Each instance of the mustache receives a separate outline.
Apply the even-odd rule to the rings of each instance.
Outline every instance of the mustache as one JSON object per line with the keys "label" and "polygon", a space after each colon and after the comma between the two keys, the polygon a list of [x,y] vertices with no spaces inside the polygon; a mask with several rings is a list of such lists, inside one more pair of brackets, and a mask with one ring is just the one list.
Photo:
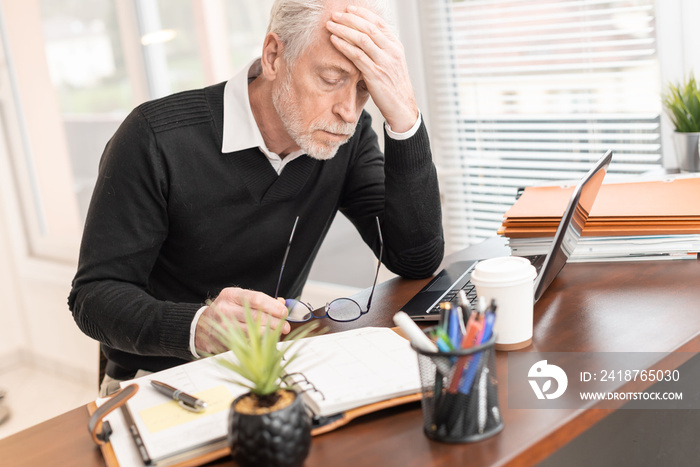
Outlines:
{"label": "mustache", "polygon": [[325,123],[320,123],[313,126],[312,131],[320,130],[336,134],[347,135],[345,136],[350,137],[355,133],[356,123],[336,122],[338,123]]}

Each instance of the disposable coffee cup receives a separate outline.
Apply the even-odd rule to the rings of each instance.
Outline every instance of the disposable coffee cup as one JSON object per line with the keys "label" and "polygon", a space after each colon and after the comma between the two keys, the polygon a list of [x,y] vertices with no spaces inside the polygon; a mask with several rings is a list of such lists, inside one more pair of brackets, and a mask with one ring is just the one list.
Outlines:
{"label": "disposable coffee cup", "polygon": [[533,335],[534,280],[536,276],[536,270],[527,259],[513,256],[508,256],[488,259],[478,262],[471,275],[471,282],[475,285],[477,296],[485,298],[488,304],[493,299],[496,303],[496,317],[494,325],[494,332],[496,336],[495,349],[509,351],[526,347],[531,344]]}

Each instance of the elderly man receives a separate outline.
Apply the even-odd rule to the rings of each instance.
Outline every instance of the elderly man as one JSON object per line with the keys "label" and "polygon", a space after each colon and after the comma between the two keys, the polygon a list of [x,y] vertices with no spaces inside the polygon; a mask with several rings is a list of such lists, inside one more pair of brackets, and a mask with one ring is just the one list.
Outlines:
{"label": "elderly man", "polygon": [[[228,82],[143,103],[129,115],[105,148],[83,236],[79,266],[68,302],[82,332],[99,341],[108,360],[102,394],[115,390],[117,381],[134,377],[138,370],[158,371],[218,350],[208,336],[206,320],[227,317],[242,320],[246,302],[264,321],[277,325],[287,314],[283,299],[274,298],[280,266],[296,217],[300,217],[279,290],[282,297],[297,297],[301,292],[314,259],[337,211],[349,218],[376,255],[380,249],[376,218],[380,220],[384,244],[383,262],[391,271],[408,278],[428,277],[439,265],[444,251],[438,186],[426,129],[416,105],[402,47],[372,1],[276,0],[260,58]],[[364,106],[370,95],[385,119],[385,155],[381,152]],[[215,297],[213,306],[205,306],[206,299]]]}

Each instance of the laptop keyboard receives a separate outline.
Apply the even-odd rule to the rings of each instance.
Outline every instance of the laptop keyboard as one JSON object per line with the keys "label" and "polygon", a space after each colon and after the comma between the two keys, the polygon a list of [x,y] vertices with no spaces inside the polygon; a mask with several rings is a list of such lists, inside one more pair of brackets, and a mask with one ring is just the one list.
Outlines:
{"label": "laptop keyboard", "polygon": [[[456,298],[460,290],[464,290],[467,299],[471,305],[475,305],[477,298],[475,287],[470,279],[460,288],[450,289],[428,313],[439,313],[440,309],[439,304],[441,302],[449,301],[447,302],[457,301]],[[537,275],[539,273],[546,255],[535,255],[523,257],[530,261],[536,269]]]}
{"label": "laptop keyboard", "polygon": [[[456,301],[456,298],[460,290],[464,290],[466,294],[467,299],[471,305],[474,305],[477,299],[475,287],[469,279],[461,288],[451,290],[444,295],[440,301],[440,302],[447,301]],[[431,313],[439,313],[439,303],[430,310]]]}

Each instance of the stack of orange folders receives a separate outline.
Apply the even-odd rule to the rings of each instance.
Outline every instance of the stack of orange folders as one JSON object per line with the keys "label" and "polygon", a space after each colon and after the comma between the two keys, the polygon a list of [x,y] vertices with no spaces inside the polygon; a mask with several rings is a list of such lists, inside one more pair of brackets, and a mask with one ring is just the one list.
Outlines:
{"label": "stack of orange folders", "polygon": [[[687,176],[667,180],[612,183],[603,184],[595,201],[581,238],[570,261],[695,258],[700,249],[700,177]],[[573,186],[538,186],[526,188],[514,205],[505,213],[502,225],[498,233],[506,237],[514,255],[529,255],[546,253],[574,188]]]}

